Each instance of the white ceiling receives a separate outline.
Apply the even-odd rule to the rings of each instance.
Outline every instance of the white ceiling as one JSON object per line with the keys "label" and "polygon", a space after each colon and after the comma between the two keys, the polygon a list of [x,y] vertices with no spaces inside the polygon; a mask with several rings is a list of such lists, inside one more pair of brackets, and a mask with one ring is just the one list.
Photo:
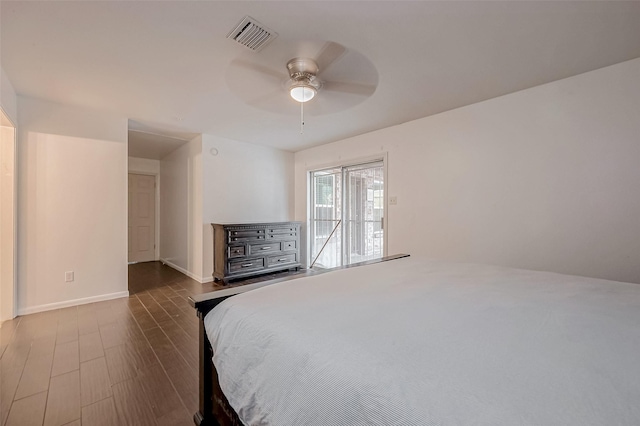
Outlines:
{"label": "white ceiling", "polygon": [[170,153],[184,144],[189,141],[153,133],[149,133],[132,130],[128,130],[128,156],[134,157],[160,160]]}
{"label": "white ceiling", "polygon": [[[507,1],[503,2],[353,1],[247,1],[29,2],[1,1],[1,62],[18,94],[124,114],[147,132],[173,136],[204,133],[293,151],[398,124],[627,60],[640,57],[640,2],[594,1]],[[369,98],[323,90],[305,106],[305,132],[300,135],[300,110],[283,88],[286,60],[301,55],[315,57],[328,40],[346,47],[346,53],[326,70],[332,80],[346,83],[375,82],[376,90]],[[258,54],[225,37],[248,14],[280,35]],[[259,68],[268,72],[261,74],[251,71]]]}

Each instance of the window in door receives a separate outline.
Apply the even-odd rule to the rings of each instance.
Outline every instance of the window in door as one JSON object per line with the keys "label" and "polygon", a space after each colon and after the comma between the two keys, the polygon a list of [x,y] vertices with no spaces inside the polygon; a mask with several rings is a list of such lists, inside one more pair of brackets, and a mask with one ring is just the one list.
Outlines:
{"label": "window in door", "polygon": [[310,243],[310,264],[315,261],[314,267],[329,268],[382,257],[384,253],[384,165],[382,160],[363,164],[339,167],[311,172],[310,179],[311,204],[309,217]]}

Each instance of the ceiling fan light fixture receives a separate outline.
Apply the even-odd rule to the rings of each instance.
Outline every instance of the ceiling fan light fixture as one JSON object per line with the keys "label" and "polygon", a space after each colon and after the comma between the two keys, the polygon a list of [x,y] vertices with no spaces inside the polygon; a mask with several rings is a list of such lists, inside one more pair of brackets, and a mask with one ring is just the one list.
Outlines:
{"label": "ceiling fan light fixture", "polygon": [[298,102],[302,103],[307,102],[314,98],[317,92],[316,88],[308,84],[302,83],[297,83],[290,87],[290,94],[293,99]]}

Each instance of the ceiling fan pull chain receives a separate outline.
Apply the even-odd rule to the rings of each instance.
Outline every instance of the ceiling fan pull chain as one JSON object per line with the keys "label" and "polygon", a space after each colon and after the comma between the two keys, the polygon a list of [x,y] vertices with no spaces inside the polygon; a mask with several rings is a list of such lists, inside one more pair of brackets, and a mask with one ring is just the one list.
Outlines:
{"label": "ceiling fan pull chain", "polygon": [[304,128],[304,116],[303,107],[304,103],[302,102],[300,103],[301,111],[301,123],[300,134],[303,134]]}

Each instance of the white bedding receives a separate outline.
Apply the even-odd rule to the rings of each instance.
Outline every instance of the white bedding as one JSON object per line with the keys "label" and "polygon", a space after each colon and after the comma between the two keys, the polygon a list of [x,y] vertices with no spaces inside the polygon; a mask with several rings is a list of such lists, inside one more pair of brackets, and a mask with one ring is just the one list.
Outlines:
{"label": "white bedding", "polygon": [[205,327],[212,344],[222,390],[245,424],[282,426],[389,425],[640,425],[640,285],[480,265],[446,263],[408,258],[279,283],[229,298],[205,317]]}

